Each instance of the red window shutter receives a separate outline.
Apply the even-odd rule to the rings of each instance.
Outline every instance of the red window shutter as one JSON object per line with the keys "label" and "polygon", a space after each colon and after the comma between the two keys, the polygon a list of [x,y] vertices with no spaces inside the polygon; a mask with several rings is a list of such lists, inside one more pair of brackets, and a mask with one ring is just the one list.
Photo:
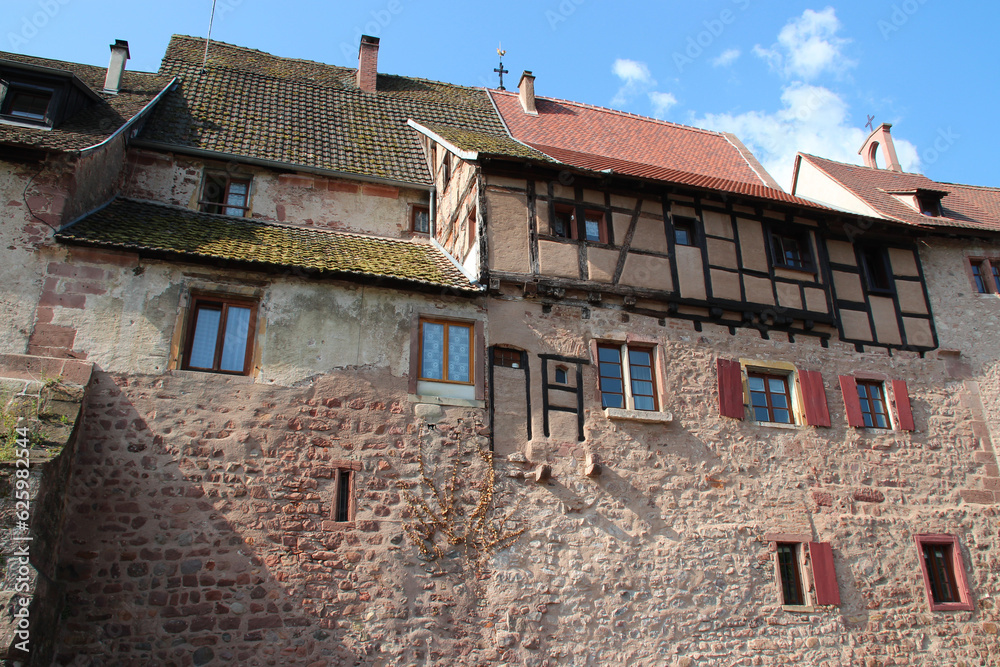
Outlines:
{"label": "red window shutter", "polygon": [[825,390],[820,371],[799,371],[799,379],[803,394],[806,421],[807,425],[830,427],[831,422]]}
{"label": "red window shutter", "polygon": [[738,361],[719,358],[717,362],[719,399],[720,412],[721,416],[744,420],[744,401],[741,368]]}
{"label": "red window shutter", "polygon": [[906,431],[911,431],[915,430],[915,426],[908,394],[906,382],[899,380],[892,380],[892,388],[895,402],[897,419],[900,429]]}
{"label": "red window shutter", "polygon": [[860,399],[858,393],[856,379],[852,376],[842,376],[839,377],[849,426],[855,427],[864,427],[864,420],[861,410]]}
{"label": "red window shutter", "polygon": [[837,584],[831,544],[813,542],[809,544],[810,560],[815,588],[815,605],[829,605],[840,606],[840,600],[839,589]]}

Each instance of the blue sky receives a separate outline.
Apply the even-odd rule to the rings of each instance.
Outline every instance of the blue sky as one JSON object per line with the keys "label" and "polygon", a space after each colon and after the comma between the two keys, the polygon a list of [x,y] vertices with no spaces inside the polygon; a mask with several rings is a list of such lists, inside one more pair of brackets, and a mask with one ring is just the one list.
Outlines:
{"label": "blue sky", "polygon": [[[875,115],[875,123],[890,122],[903,167],[940,181],[1000,186],[999,139],[991,125],[1000,103],[998,82],[1000,3],[946,3],[939,0],[868,0],[831,4],[799,1],[711,0],[700,2],[606,2],[599,0],[560,0],[446,3],[427,0],[357,0],[347,3],[312,0],[218,0],[212,38],[281,55],[354,67],[361,32],[382,38],[378,70],[469,85],[496,85],[497,43],[503,42],[508,88],[515,88],[522,69],[535,72],[537,94],[608,106],[686,124],[736,132],[781,184],[787,186],[796,149],[846,162],[857,162],[868,114]],[[131,1],[119,0],[5,0],[0,49],[106,66],[110,44],[116,37],[130,41],[131,69],[155,71],[171,34],[206,35],[212,0]]]}

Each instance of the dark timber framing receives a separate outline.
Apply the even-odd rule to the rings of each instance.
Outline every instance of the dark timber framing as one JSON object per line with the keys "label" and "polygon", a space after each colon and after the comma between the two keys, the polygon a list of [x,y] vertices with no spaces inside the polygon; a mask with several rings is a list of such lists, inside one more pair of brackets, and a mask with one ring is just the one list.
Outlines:
{"label": "dark timber framing", "polygon": [[[568,357],[559,355],[539,354],[541,362],[543,413],[543,432],[546,437],[550,437],[549,416],[550,411],[556,411],[577,414],[578,441],[584,441],[584,403],[582,366],[591,364],[588,359]],[[549,383],[548,376],[548,365],[550,361],[576,365],[576,387],[567,387],[566,385]],[[574,393],[577,399],[577,406],[573,408],[551,405],[549,398],[549,391],[558,391]]]}

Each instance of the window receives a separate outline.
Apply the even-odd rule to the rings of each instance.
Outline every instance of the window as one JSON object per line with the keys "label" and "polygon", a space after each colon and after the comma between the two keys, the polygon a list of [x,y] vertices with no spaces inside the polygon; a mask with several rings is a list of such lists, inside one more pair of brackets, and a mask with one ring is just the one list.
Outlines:
{"label": "window", "polygon": [[981,294],[1000,294],[1000,258],[989,259],[980,257],[969,257],[967,260],[967,265],[971,278],[973,284],[977,292]]}
{"label": "window", "polygon": [[521,368],[523,361],[523,352],[517,349],[502,347],[494,347],[493,352],[493,365],[497,366],[515,368]]}
{"label": "window", "polygon": [[182,369],[249,375],[252,359],[257,303],[249,300],[207,295],[194,297],[191,308]]}
{"label": "window", "polygon": [[[900,430],[909,431],[915,430],[914,421],[906,382],[899,380],[886,381],[868,378],[857,378],[853,376],[839,376],[849,426],[860,428],[893,429],[891,415],[894,411],[895,424]],[[888,390],[891,389],[891,401]]]}
{"label": "window", "polygon": [[799,557],[799,543],[778,543],[776,549],[778,574],[782,590],[782,604],[787,605],[805,605],[805,598],[802,587]]}
{"label": "window", "polygon": [[426,234],[430,232],[430,224],[429,207],[422,205],[413,205],[411,209],[410,223],[411,231],[418,233]]}
{"label": "window", "polygon": [[879,292],[886,293],[892,291],[892,277],[889,268],[888,256],[884,248],[878,247],[871,247],[861,249],[862,266],[866,283],[870,292]]}
{"label": "window", "polygon": [[353,471],[349,469],[341,468],[336,469],[336,478],[334,512],[334,520],[338,522],[347,522],[353,520]]}
{"label": "window", "polygon": [[21,120],[44,122],[47,118],[54,91],[49,88],[22,83],[12,82],[7,89],[0,112],[5,115]]}
{"label": "window", "polygon": [[[613,408],[643,411],[657,411],[657,404],[654,376],[654,348],[612,344],[599,344],[598,349],[600,388],[603,408]],[[623,358],[628,362],[623,364]]]}
{"label": "window", "polygon": [[808,611],[814,606],[839,606],[840,601],[831,544],[811,541],[808,535],[780,534],[773,534],[764,536],[771,544],[771,549],[774,554],[775,576],[782,607],[806,607],[806,609],[791,609],[791,611]]}
{"label": "window", "polygon": [[789,424],[793,423],[790,396],[787,376],[768,374],[757,372],[748,372],[747,377],[751,408],[756,421]]}
{"label": "window", "polygon": [[249,191],[251,182],[249,178],[237,178],[225,173],[217,173],[205,172],[200,202],[201,210],[203,212],[236,216],[245,216],[249,209],[248,202]]}
{"label": "window", "polygon": [[674,217],[673,222],[675,243],[678,245],[689,246],[694,246],[697,244],[696,237],[696,220],[692,218],[680,217]]}
{"label": "window", "polygon": [[473,384],[473,324],[454,322],[442,320],[420,319],[420,372],[419,379],[446,383]]}
{"label": "window", "polygon": [[883,383],[874,381],[857,381],[857,388],[860,407],[865,427],[886,429],[890,427]]}
{"label": "window", "polygon": [[795,233],[791,232],[772,232],[770,236],[772,254],[775,267],[802,270],[812,270],[813,264],[808,232]]}
{"label": "window", "polygon": [[915,538],[918,548],[918,556],[924,581],[927,598],[931,611],[973,611],[973,606],[958,539],[954,535],[942,534],[917,534]]}
{"label": "window", "polygon": [[595,243],[608,243],[606,216],[603,211],[591,209],[585,209],[582,213],[583,225],[577,224],[581,218],[576,206],[567,204],[553,203],[550,230],[551,236],[574,240],[582,240]]}
{"label": "window", "polygon": [[918,194],[917,197],[918,204],[921,214],[931,217],[937,217],[941,216],[941,209],[939,197],[934,195],[922,195]]}
{"label": "window", "polygon": [[564,366],[558,366],[555,370],[554,376],[554,380],[556,384],[568,384],[568,368]]}
{"label": "window", "polygon": [[829,428],[831,424],[825,386],[819,371],[797,370],[793,364],[778,361],[734,360],[718,358],[717,365],[720,415],[743,420],[748,406],[752,418],[758,422],[774,424],[799,424]]}

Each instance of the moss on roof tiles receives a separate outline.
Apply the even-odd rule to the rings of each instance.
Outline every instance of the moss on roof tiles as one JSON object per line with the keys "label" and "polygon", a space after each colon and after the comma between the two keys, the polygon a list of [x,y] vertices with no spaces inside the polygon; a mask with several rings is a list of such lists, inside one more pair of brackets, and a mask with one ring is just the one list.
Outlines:
{"label": "moss on roof tiles", "polygon": [[555,162],[550,157],[535,149],[511,138],[507,134],[500,135],[451,126],[436,124],[426,124],[427,128],[458,148],[463,150],[499,156],[531,159],[550,162]]}
{"label": "moss on roof tiles", "polygon": [[394,279],[470,291],[477,290],[441,251],[427,243],[270,224],[252,220],[196,212],[176,207],[123,198],[119,198],[107,206],[56,234],[56,239],[65,243],[81,243],[144,253],[169,254],[204,260],[219,260],[298,269],[311,272],[333,274],[349,274]]}
{"label": "moss on roof tiles", "polygon": [[431,185],[425,156],[413,129],[406,124],[408,120],[465,129],[486,136],[506,137],[506,133],[484,90],[408,77],[378,75],[376,94],[361,92],[355,84],[355,69],[279,57],[246,48],[215,42],[211,43],[207,67],[203,70],[204,39],[174,36],[161,65],[161,73],[178,76],[183,84],[166,96],[146,126],[141,138],[153,142],[354,174],[367,175],[423,185]]}

